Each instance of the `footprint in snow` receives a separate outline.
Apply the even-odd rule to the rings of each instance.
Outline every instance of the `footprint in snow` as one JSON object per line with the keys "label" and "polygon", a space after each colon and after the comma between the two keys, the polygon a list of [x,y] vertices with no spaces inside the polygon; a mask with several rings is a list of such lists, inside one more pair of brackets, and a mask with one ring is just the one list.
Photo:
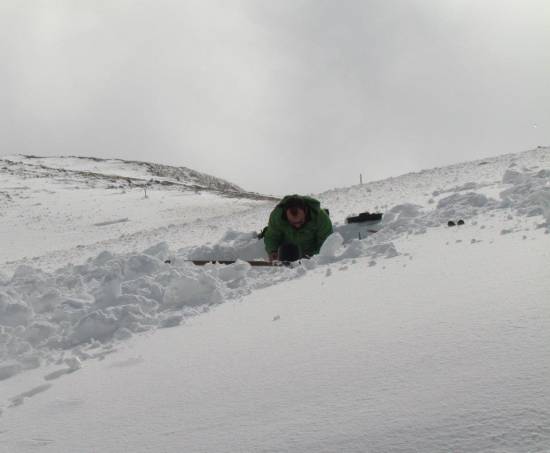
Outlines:
{"label": "footprint in snow", "polygon": [[11,398],[10,399],[10,407],[14,407],[22,405],[26,399],[30,398],[51,388],[53,384],[43,384],[28,391],[22,393]]}
{"label": "footprint in snow", "polygon": [[26,440],[20,441],[21,444],[27,447],[43,447],[51,445],[55,443],[56,442],[52,439],[42,438],[34,438]]}
{"label": "footprint in snow", "polygon": [[53,372],[48,374],[44,376],[44,380],[48,381],[57,379],[66,374],[70,374],[77,370],[75,369],[69,368],[65,368]]}

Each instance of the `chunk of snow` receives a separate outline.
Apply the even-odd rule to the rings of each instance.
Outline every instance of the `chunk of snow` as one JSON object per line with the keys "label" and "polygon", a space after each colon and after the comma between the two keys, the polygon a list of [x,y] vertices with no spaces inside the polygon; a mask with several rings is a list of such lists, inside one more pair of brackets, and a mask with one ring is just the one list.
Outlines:
{"label": "chunk of snow", "polygon": [[344,240],[341,234],[337,233],[333,233],[326,239],[321,248],[319,252],[319,257],[326,259],[333,259],[337,256],[343,245]]}
{"label": "chunk of snow", "polygon": [[202,275],[197,278],[189,276],[184,275],[173,280],[167,287],[164,295],[163,304],[164,308],[181,308],[185,306],[194,306],[215,304],[220,302],[222,298],[221,294],[214,279],[207,275]]}
{"label": "chunk of snow", "polygon": [[0,325],[14,327],[27,325],[33,315],[33,311],[22,301],[15,299],[6,293],[1,291],[0,292]]}

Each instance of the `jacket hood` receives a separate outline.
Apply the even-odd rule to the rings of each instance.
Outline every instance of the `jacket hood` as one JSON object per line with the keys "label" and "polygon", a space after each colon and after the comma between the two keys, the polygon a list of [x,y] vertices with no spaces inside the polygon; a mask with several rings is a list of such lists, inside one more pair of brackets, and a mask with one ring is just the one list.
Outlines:
{"label": "jacket hood", "polygon": [[310,210],[318,213],[320,210],[320,201],[308,196],[303,196],[295,194],[293,195],[287,195],[278,203],[277,207],[280,207],[284,209],[284,207],[289,200],[295,198],[300,199]]}

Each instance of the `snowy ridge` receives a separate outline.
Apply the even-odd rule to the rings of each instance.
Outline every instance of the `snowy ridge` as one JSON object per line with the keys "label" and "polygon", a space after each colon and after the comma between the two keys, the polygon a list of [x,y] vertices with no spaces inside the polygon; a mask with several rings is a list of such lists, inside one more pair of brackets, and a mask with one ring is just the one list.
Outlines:
{"label": "snowy ridge", "polygon": [[[365,383],[366,402],[354,412],[350,409],[359,396],[353,394],[341,411],[328,411],[328,426],[332,416],[350,417],[349,434],[310,443],[307,436],[297,447],[285,434],[291,426],[277,430],[287,443],[262,431],[264,413],[256,415],[260,423],[255,432],[275,450],[311,451],[314,443],[318,451],[364,451],[368,445],[376,451],[495,451],[543,451],[549,447],[547,392],[532,400],[550,365],[542,355],[549,320],[541,297],[550,289],[541,264],[547,260],[550,241],[550,147],[421,172],[320,194],[320,198],[335,222],[335,232],[325,243],[319,255],[289,268],[254,268],[241,261],[229,266],[213,265],[194,267],[187,259],[264,259],[263,245],[252,231],[262,227],[274,203],[247,202],[228,208],[224,203],[221,217],[212,216],[195,223],[188,242],[136,240],[131,250],[118,252],[110,249],[51,271],[24,264],[0,276],[0,379],[14,389],[1,400],[6,417],[32,397],[57,391],[52,381],[87,375],[86,369],[130,343],[141,344],[144,357],[123,353],[113,365],[150,370],[161,350],[143,345],[182,342],[180,373],[188,373],[186,384],[193,387],[206,379],[211,393],[220,379],[185,367],[186,359],[210,369],[209,362],[201,357],[201,342],[213,341],[221,351],[216,360],[239,353],[223,347],[239,337],[230,325],[236,323],[249,334],[282,344],[273,349],[275,368],[287,355],[295,358],[285,365],[304,378],[321,380],[314,395],[310,380],[296,381],[296,392],[314,400],[344,393],[340,380],[354,386]],[[199,440],[193,430],[176,431],[178,442],[161,444],[174,451],[185,442],[201,442],[204,451],[229,451],[239,448],[254,451],[260,444],[237,444],[232,433],[244,426],[239,418],[232,424],[231,410],[238,406],[219,407],[217,398],[214,406],[223,413],[213,425],[226,427]],[[378,233],[371,234],[361,225],[343,225],[344,216],[366,210],[384,210]],[[448,406],[455,403],[437,384],[453,385],[468,403],[462,415],[434,406],[433,399],[442,398]],[[209,329],[193,345],[196,319],[206,318],[213,307],[221,337]],[[523,385],[510,407],[486,408],[486,398],[496,401]],[[11,377],[25,372],[40,377],[32,388],[19,388]],[[227,301],[254,300],[243,313],[231,315]],[[391,399],[400,391],[414,402],[410,410]],[[265,392],[263,380],[247,381],[247,391]],[[204,418],[185,419],[190,427],[215,415],[198,407]],[[308,336],[296,357],[292,355],[306,324]],[[312,427],[295,415],[288,419],[317,433],[317,419]],[[236,342],[237,351],[254,350],[253,344]],[[500,370],[494,377],[483,368],[485,361]],[[395,415],[385,426],[378,424],[387,410]],[[107,451],[116,451],[122,444],[106,439]],[[465,219],[464,226],[447,227],[447,220]],[[470,388],[462,387],[471,373],[479,373]],[[256,311],[257,329],[246,318],[252,309]],[[265,404],[274,408],[290,389]],[[255,360],[271,361],[261,346]],[[347,371],[329,381],[322,380],[340,368]],[[162,328],[149,339],[137,334]],[[336,364],[333,368],[321,359],[326,354]],[[284,303],[273,304],[268,296],[284,298]],[[231,361],[225,363],[224,374],[235,368]],[[315,351],[313,337],[326,349]],[[122,229],[127,221],[105,226]],[[366,424],[354,427],[352,420],[359,418]],[[166,239],[171,229],[157,230]],[[427,386],[430,376],[434,376],[434,389]],[[369,426],[369,439],[359,436]],[[530,297],[522,300],[523,284]],[[197,382],[192,381],[192,372],[200,373]],[[261,324],[266,315],[273,326]],[[214,200],[203,199],[203,209]],[[244,378],[236,370],[236,382]],[[168,388],[163,398],[171,398]],[[296,394],[289,401],[300,401]]]}
{"label": "snowy ridge", "polygon": [[42,176],[49,178],[59,176],[67,177],[71,175],[84,177],[89,180],[103,179],[112,183],[125,184],[158,184],[178,186],[182,188],[194,190],[210,190],[220,192],[248,194],[243,189],[236,185],[219,178],[192,170],[185,167],[174,167],[146,162],[71,156],[45,157],[22,155],[2,157],[0,161],[4,166],[3,170],[11,173],[18,172],[23,175],[27,174],[36,177]]}
{"label": "snowy ridge", "polygon": [[502,189],[501,185],[504,174],[507,170],[520,172],[546,169],[550,168],[550,147],[538,147],[537,149],[451,165],[446,167],[430,169],[360,185],[329,190],[319,195],[326,205],[331,205],[337,218],[344,218],[350,208],[352,212],[361,212],[368,205],[372,211],[377,210],[387,211],[390,207],[406,202],[418,205],[428,209],[444,196],[455,193],[463,193],[467,190],[497,197]]}
{"label": "snowy ridge", "polygon": [[57,157],[45,157],[22,155],[16,155],[0,158],[3,173],[18,174],[25,178],[32,177],[60,178],[65,180],[71,176],[80,180],[84,180],[90,184],[97,183],[98,180],[107,183],[109,188],[121,188],[134,185],[163,186],[172,186],[181,190],[210,191],[230,196],[247,197],[257,199],[271,199],[256,193],[248,192],[236,185],[222,179],[184,167],[176,167],[146,162],[117,159],[102,159],[94,157],[63,156]]}

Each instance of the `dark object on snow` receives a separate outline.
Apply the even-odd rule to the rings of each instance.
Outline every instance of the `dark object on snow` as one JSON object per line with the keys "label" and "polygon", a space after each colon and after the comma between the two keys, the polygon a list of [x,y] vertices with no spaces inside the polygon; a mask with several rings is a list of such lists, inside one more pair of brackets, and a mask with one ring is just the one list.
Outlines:
{"label": "dark object on snow", "polygon": [[[190,260],[188,261],[200,266],[208,264],[221,264],[226,265],[233,264],[237,262],[236,260]],[[276,262],[272,263],[267,261],[257,260],[248,261],[246,260],[239,260],[246,262],[252,266],[257,267],[268,267],[279,266],[282,264]]]}
{"label": "dark object on snow", "polygon": [[463,225],[465,224],[464,220],[460,219],[455,224],[455,221],[451,220],[450,219],[447,224],[450,228],[451,227],[458,225]]}
{"label": "dark object on snow", "polygon": [[375,213],[363,212],[356,216],[350,216],[346,218],[346,222],[347,224],[354,223],[373,222],[380,221],[382,218],[383,214],[381,213]]}
{"label": "dark object on snow", "polygon": [[295,244],[289,243],[285,243],[278,247],[278,257],[279,261],[286,262],[291,262],[299,260],[301,256],[299,248]]}
{"label": "dark object on snow", "polygon": [[[202,266],[208,264],[221,264],[226,265],[233,264],[237,262],[237,260],[184,260],[184,262],[189,262],[199,266]],[[285,263],[275,262],[272,263],[267,261],[259,260],[239,260],[246,262],[252,266],[257,267],[269,267],[285,265]],[[167,264],[172,264],[172,260],[168,259],[163,262]]]}

